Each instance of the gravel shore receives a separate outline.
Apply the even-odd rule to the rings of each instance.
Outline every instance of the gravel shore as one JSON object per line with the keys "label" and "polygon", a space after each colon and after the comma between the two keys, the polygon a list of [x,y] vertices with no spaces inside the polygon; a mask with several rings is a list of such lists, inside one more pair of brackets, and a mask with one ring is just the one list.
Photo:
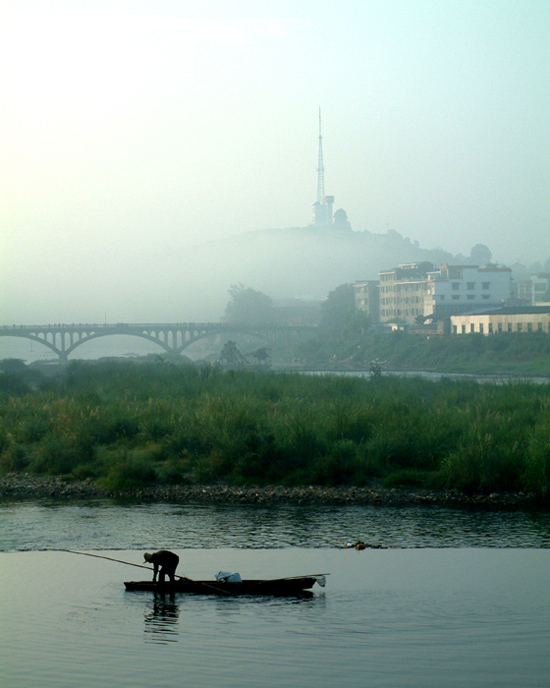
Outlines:
{"label": "gravel shore", "polygon": [[368,487],[324,487],[316,486],[298,487],[264,486],[231,487],[220,485],[195,485],[191,486],[157,485],[127,492],[104,490],[88,481],[67,482],[55,477],[47,477],[24,474],[13,474],[0,477],[0,497],[21,498],[83,499],[98,498],[112,499],[121,498],[144,501],[191,503],[292,504],[357,505],[409,505],[414,504],[448,506],[453,507],[459,506],[487,508],[533,508],[541,505],[533,495],[525,493],[493,493],[489,495],[466,495],[457,491],[434,491],[419,489],[388,489],[375,485]]}

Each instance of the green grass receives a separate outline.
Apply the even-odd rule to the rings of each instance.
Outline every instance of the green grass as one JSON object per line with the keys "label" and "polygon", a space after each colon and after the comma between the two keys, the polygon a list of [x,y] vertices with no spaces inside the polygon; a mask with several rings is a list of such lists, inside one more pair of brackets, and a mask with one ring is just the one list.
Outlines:
{"label": "green grass", "polygon": [[486,384],[471,381],[408,379],[391,376],[357,378],[266,372],[227,372],[184,366],[125,362],[89,364],[73,363],[46,384],[26,391],[11,378],[5,387],[0,373],[0,473],[27,472],[91,480],[111,489],[133,489],[153,483],[186,484],[218,482],[231,485],[270,484],[365,485],[376,478],[387,485],[438,486],[469,492],[528,491],[546,499],[550,484],[550,386],[525,383]]}
{"label": "green grass", "polygon": [[421,370],[443,372],[456,372],[503,375],[550,376],[550,337],[543,333],[518,333],[487,336],[476,334],[427,337],[396,332],[389,334],[376,334],[345,336],[327,334],[321,339],[313,339],[300,344],[294,356],[305,365],[312,368],[343,368],[368,370],[371,361],[378,359],[386,361],[390,370]]}

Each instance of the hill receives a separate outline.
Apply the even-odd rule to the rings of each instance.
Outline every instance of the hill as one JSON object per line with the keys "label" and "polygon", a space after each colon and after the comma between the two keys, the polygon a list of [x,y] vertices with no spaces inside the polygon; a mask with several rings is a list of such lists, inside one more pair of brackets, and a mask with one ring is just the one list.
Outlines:
{"label": "hill", "polygon": [[206,243],[185,251],[181,257],[181,279],[184,290],[192,290],[196,306],[211,319],[220,318],[228,299],[227,291],[232,284],[241,283],[263,292],[275,299],[297,298],[311,300],[324,300],[329,292],[341,284],[366,279],[377,279],[380,270],[394,267],[401,263],[429,261],[437,265],[448,262],[476,262],[471,258],[457,256],[440,249],[425,249],[394,231],[389,231],[385,234],[376,234],[365,231],[359,232],[333,228],[306,227],[302,228],[272,229],[251,232],[220,241]]}

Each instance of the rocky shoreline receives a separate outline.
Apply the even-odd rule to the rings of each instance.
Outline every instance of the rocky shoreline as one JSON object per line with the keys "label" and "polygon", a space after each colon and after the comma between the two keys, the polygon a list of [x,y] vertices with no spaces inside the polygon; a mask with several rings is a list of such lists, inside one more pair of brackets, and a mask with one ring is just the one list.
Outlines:
{"label": "rocky shoreline", "polygon": [[125,492],[101,489],[90,481],[65,481],[55,477],[48,477],[25,474],[13,474],[0,477],[0,497],[27,499],[37,498],[66,499],[127,499],[131,500],[185,503],[254,504],[266,505],[279,504],[359,505],[435,505],[439,506],[508,509],[531,509],[546,506],[529,493],[494,493],[487,495],[466,495],[455,490],[445,491],[387,488],[377,485],[366,487],[324,487],[318,486],[296,487],[270,486],[262,487],[250,486],[236,487],[220,485],[153,485],[149,487]]}

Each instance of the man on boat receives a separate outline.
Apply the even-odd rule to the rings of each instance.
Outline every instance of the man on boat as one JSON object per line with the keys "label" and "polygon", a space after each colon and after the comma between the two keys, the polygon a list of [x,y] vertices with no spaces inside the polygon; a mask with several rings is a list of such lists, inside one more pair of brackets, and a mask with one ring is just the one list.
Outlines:
{"label": "man on boat", "polygon": [[161,550],[152,554],[147,551],[144,555],[144,559],[149,563],[153,564],[154,569],[153,582],[157,582],[157,576],[158,574],[160,584],[164,584],[166,575],[168,575],[171,583],[175,583],[175,572],[179,562],[179,556],[172,552],[167,550]]}

